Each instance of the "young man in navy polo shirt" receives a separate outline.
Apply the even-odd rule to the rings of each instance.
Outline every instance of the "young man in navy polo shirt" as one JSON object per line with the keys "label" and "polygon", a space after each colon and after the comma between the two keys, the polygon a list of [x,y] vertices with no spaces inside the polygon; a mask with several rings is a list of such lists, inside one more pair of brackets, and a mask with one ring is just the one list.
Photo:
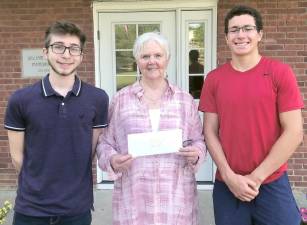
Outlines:
{"label": "young man in navy polo shirt", "polygon": [[18,188],[15,204],[14,225],[27,225],[31,224],[40,225],[50,224],[67,225],[91,225],[91,210],[93,203],[92,160],[98,137],[102,128],[107,126],[108,96],[103,90],[94,87],[81,81],[77,75],[77,68],[83,60],[83,50],[86,38],[84,33],[75,25],[68,22],[62,21],[53,23],[45,32],[45,47],[43,51],[50,66],[50,73],[40,81],[28,87],[16,91],[10,98],[5,117],[5,127],[8,131],[10,151],[13,163],[19,173]]}
{"label": "young man in navy polo shirt", "polygon": [[303,103],[294,74],[289,66],[276,60],[259,55],[258,47],[263,35],[263,26],[261,16],[257,10],[244,6],[239,6],[232,9],[225,18],[225,31],[226,41],[231,53],[231,61],[210,72],[207,76],[203,87],[199,106],[200,110],[205,112],[204,117],[204,132],[208,149],[218,168],[213,194],[214,211],[216,225],[298,225],[300,221],[299,213],[289,183],[287,173],[287,161],[301,142],[303,135],[301,110]]}

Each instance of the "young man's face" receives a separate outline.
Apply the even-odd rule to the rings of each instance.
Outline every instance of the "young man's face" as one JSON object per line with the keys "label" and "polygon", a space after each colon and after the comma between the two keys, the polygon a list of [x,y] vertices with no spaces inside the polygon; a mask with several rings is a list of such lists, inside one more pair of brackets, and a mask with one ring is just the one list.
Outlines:
{"label": "young man's face", "polygon": [[58,75],[63,76],[75,75],[77,67],[81,64],[83,57],[82,51],[81,50],[80,41],[78,37],[67,34],[68,35],[52,35],[50,41],[49,47],[44,49],[45,56],[51,68],[50,73],[54,73]]}
{"label": "young man's face", "polygon": [[258,54],[258,44],[262,37],[262,31],[258,32],[256,26],[254,17],[247,15],[241,15],[239,16],[235,16],[229,20],[228,27],[228,32],[226,36],[226,41],[232,53],[232,57],[237,57],[249,55]]}

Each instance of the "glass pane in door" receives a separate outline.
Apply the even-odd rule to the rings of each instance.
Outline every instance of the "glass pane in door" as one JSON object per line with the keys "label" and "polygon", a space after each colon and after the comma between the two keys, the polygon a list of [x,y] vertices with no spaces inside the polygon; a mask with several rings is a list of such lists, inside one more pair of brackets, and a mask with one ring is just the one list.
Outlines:
{"label": "glass pane in door", "polygon": [[133,56],[133,45],[136,37],[146,32],[154,32],[152,31],[159,32],[160,30],[160,24],[115,24],[115,48],[114,53],[115,51],[116,75],[116,89],[117,91],[126,86],[135,82],[137,78],[137,68],[135,60]]}
{"label": "glass pane in door", "polygon": [[188,32],[189,40],[188,38],[189,66],[189,75],[188,73],[189,81],[189,90],[190,94],[195,98],[193,99],[199,99],[200,97],[201,89],[203,84],[204,70],[205,61],[204,56],[204,51],[205,47],[204,42],[204,23],[202,22],[196,23],[198,22],[191,22],[188,26]]}
{"label": "glass pane in door", "polygon": [[136,38],[136,25],[134,24],[119,24],[115,25],[115,48],[118,49],[132,49],[133,47],[134,42]]}
{"label": "glass pane in door", "polygon": [[158,24],[139,24],[138,29],[138,34],[140,35],[147,32],[160,32],[160,25]]}
{"label": "glass pane in door", "polygon": [[116,77],[117,91],[126,86],[132,83],[136,80],[136,64],[133,55],[132,51],[130,50],[124,51],[126,50],[118,50],[116,53]]}
{"label": "glass pane in door", "polygon": [[193,23],[189,23],[189,48],[204,48],[204,24],[203,22],[199,23],[191,22]]}

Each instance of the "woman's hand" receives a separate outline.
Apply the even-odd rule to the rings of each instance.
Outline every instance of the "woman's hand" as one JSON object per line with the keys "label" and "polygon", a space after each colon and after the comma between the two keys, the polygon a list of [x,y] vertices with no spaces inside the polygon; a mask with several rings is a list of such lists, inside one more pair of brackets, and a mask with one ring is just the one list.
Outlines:
{"label": "woman's hand", "polygon": [[186,146],[188,147],[184,147],[180,149],[178,154],[185,157],[188,163],[193,165],[197,164],[197,163],[199,159],[199,153],[198,149],[192,146]]}
{"label": "woman's hand", "polygon": [[112,156],[111,157],[110,162],[112,167],[115,172],[122,172],[127,171],[130,167],[133,159],[131,155],[127,154],[123,155],[124,154],[116,154]]}

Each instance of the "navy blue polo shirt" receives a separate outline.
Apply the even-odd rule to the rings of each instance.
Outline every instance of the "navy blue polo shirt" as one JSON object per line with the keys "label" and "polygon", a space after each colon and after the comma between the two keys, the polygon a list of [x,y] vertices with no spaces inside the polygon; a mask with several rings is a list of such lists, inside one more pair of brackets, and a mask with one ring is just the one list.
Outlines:
{"label": "navy blue polo shirt", "polygon": [[92,129],[107,127],[108,97],[104,91],[83,82],[77,76],[72,90],[64,97],[54,91],[49,81],[48,74],[43,80],[25,88],[16,91],[9,99],[5,117],[5,129],[25,132],[25,144],[23,165],[19,177],[17,195],[15,205],[15,211],[30,216],[76,215],[92,209],[93,203],[92,162]]}

